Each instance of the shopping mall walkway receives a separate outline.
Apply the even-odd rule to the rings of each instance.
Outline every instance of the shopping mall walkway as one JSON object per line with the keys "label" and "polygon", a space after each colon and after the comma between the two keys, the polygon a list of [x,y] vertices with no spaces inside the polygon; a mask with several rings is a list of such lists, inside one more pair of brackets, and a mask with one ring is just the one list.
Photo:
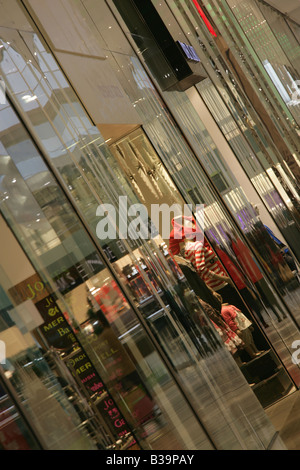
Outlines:
{"label": "shopping mall walkway", "polygon": [[288,450],[300,450],[300,390],[291,394],[265,410],[266,412]]}

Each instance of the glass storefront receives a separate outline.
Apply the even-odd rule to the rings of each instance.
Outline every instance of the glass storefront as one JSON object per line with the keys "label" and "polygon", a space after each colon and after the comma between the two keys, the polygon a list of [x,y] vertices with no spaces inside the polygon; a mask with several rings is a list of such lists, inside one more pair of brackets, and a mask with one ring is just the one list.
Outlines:
{"label": "glass storefront", "polygon": [[[65,363],[69,368],[69,372],[75,372],[88,395],[85,399],[92,400],[92,404],[107,414],[116,427],[105,431],[111,439],[117,432],[117,437],[130,431],[126,426],[119,409],[125,414],[130,413],[129,421],[143,426],[143,437],[157,433],[155,420],[163,422],[163,429],[170,439],[169,445],[188,448],[209,447],[204,435],[185,403],[163,364],[142,330],[141,326],[117,285],[78,222],[74,223],[75,217],[50,173],[46,169],[42,172],[35,166],[34,174],[27,177],[25,183],[11,155],[2,161],[3,186],[7,185],[1,209],[7,220],[27,250],[34,264],[48,269],[44,280],[35,275],[8,290],[19,306],[20,312],[25,308],[24,301],[33,302],[43,320],[40,330],[42,338],[37,338],[41,349],[46,344],[51,350],[49,361],[63,370],[63,377],[67,377]],[[36,394],[42,387],[48,404],[50,397],[58,407],[53,397],[56,380],[48,376],[45,361],[35,350],[33,339],[28,347],[19,340],[25,346],[18,351],[12,351],[8,358],[17,374],[21,374],[20,385],[25,400],[31,393],[32,407],[35,402],[34,385],[36,380]],[[189,431],[176,436],[175,427],[169,429],[161,407],[167,405],[169,417],[172,413],[176,422],[187,422]],[[26,142],[31,147],[28,170],[36,152],[24,130],[19,144],[23,147]],[[162,385],[171,390],[174,401],[181,403],[176,412],[172,401],[166,403],[166,395]],[[32,193],[29,186],[40,175],[41,192]],[[153,396],[145,386],[145,381],[160,397],[161,402],[159,406],[153,401]],[[16,326],[12,326],[12,338],[22,337]],[[117,405],[105,388],[103,381],[113,391]],[[44,381],[38,380],[43,371],[45,381],[51,389],[51,394],[44,386]],[[48,210],[52,207],[52,214],[46,214],[40,204],[42,200]],[[23,204],[22,217],[16,206],[19,200]],[[45,436],[54,431],[42,428],[41,432]],[[8,318],[13,321],[7,304],[3,310],[8,311]],[[36,364],[45,367],[45,371],[36,370]],[[6,150],[12,155],[10,144],[6,142]],[[26,366],[28,360],[26,372],[22,372],[21,365]],[[69,219],[60,217],[61,210]],[[45,414],[45,423],[49,423],[49,416]],[[56,431],[63,424],[57,421]],[[141,289],[147,290],[140,279]],[[47,176],[46,187],[42,175]],[[50,406],[48,412],[55,417]],[[51,448],[56,448],[57,443],[53,442]],[[77,385],[72,382],[65,387]],[[5,326],[4,333],[11,329]],[[72,445],[77,445],[72,436]],[[57,229],[54,221],[58,220]],[[97,370],[92,364],[97,363]],[[65,441],[62,446],[68,447]],[[9,121],[5,118],[2,123]],[[14,143],[14,136],[10,134]]]}
{"label": "glass storefront", "polygon": [[[122,84],[145,122],[143,127],[176,183],[188,202],[195,205],[200,202],[205,204],[206,232],[210,242],[219,244],[219,252],[224,251],[251,280],[251,291],[265,304],[263,308],[254,305],[248,291],[240,286],[240,290],[247,304],[254,310],[256,318],[278,352],[290,370],[294,369],[294,378],[298,384],[298,368],[291,365],[290,352],[284,357],[282,346],[290,351],[291,338],[297,338],[299,334],[298,328],[299,316],[297,305],[299,283],[295,274],[297,267],[291,267],[294,273],[290,272],[289,281],[286,280],[284,289],[279,265],[283,260],[284,269],[290,269],[281,256],[266,226],[262,222],[230,169],[222,159],[218,150],[212,142],[208,132],[186,95],[181,92],[163,92],[163,98],[180,124],[200,161],[202,168],[197,163],[190,149],[183,140],[176,135],[176,124],[159,100],[159,96],[155,99],[156,90],[150,80],[146,81],[141,64],[135,60],[112,53],[118,69],[124,76]],[[249,257],[253,258],[253,251],[261,268],[260,281],[251,275],[233,238],[242,238],[239,243],[242,250],[250,243]],[[174,25],[170,18],[162,14],[168,11],[165,4],[161,4],[159,10],[166,23],[171,30]],[[129,85],[131,75],[143,77],[143,85],[138,88]],[[279,325],[289,309],[291,320],[287,329]],[[278,288],[284,296],[285,301],[289,303],[288,307],[282,304],[278,294]],[[229,210],[225,212],[216,190],[220,193]],[[204,174],[209,175],[214,183],[214,189]],[[279,256],[277,266],[272,258]],[[284,211],[278,208],[278,212],[284,217]],[[240,231],[236,229],[234,222],[238,223]],[[110,37],[108,33],[105,38],[108,42]],[[202,81],[201,87],[205,86],[206,81]]]}
{"label": "glass storefront", "polygon": [[[180,33],[185,36],[185,40],[191,42],[201,59],[209,78],[197,86],[202,98],[218,124],[248,176],[259,193],[264,195],[266,205],[270,213],[275,215],[277,222],[287,238],[289,237],[289,231],[279,214],[281,206],[287,205],[292,212],[298,207],[299,195],[294,186],[295,182],[293,176],[285,170],[285,164],[281,164],[274,143],[266,133],[263,123],[258,121],[257,115],[253,114],[253,106],[235,76],[230,63],[226,61],[218,49],[218,42],[215,43],[194,6],[187,2],[169,2],[169,9],[165,3],[157,7],[161,15],[165,18],[174,37],[178,37]],[[267,98],[264,93],[264,88],[260,88],[259,93],[263,103]],[[296,245],[292,248],[297,251],[297,243],[290,234],[290,243]],[[265,71],[259,80],[263,87],[266,73]],[[247,80],[254,80],[254,75],[253,72],[247,74]],[[230,41],[230,46],[237,49],[239,41],[232,45]],[[293,135],[297,137],[296,128],[293,128]],[[246,58],[242,58],[241,64],[246,64]],[[170,18],[170,10],[176,19]],[[300,51],[294,47],[294,55]],[[179,24],[182,29],[179,34],[178,30]],[[257,78],[261,76],[256,69]]]}
{"label": "glass storefront", "polygon": [[[300,223],[297,215],[299,194],[285,174],[285,170],[274,153],[274,142],[270,142],[261,123],[253,118],[251,111],[251,103],[247,101],[239,84],[235,79],[229,63],[225,62],[213,41],[209,32],[205,27],[196,9],[186,2],[171,2],[169,9],[165,3],[157,7],[175,37],[179,36],[178,27],[183,28],[181,33],[192,43],[201,59],[208,73],[208,79],[196,86],[200,95],[217,123],[258,194],[263,196],[262,202],[280,229],[295,253],[299,257],[297,238],[298,229],[295,225]],[[176,21],[170,19],[170,10],[174,14]]]}
{"label": "glass storefront", "polygon": [[[244,192],[185,94],[173,92],[160,96],[135,53],[128,56],[114,52],[107,41],[107,53],[113,68],[121,71],[118,78],[143,121],[143,127],[113,142],[106,141],[92,123],[51,53],[30,23],[20,31],[3,26],[0,30],[1,56],[0,69],[7,88],[7,103],[0,106],[1,213],[32,265],[33,275],[17,283],[1,272],[3,291],[3,334],[19,339],[20,349],[9,353],[8,362],[3,368],[6,377],[17,390],[19,400],[35,425],[36,433],[43,435],[49,448],[112,448],[116,445],[126,448],[159,449],[267,449],[275,436],[261,405],[267,406],[299,387],[299,366],[290,362],[293,341],[298,340],[297,313],[288,302],[298,294],[287,263],[271,240]],[[162,225],[152,217],[151,209],[154,204],[176,205],[179,212],[188,202],[197,218],[197,204],[204,204],[204,234],[234,281],[230,267],[234,266],[240,277],[233,289],[236,302],[251,323],[255,349],[247,349],[237,334],[198,296],[185,268],[168,248],[174,214],[169,212]],[[24,313],[28,310],[37,323],[24,325]],[[215,303],[215,296],[204,288],[207,302]],[[57,429],[63,429],[65,441],[57,442]],[[283,276],[278,280],[279,264],[286,279],[281,296]],[[142,203],[145,213],[129,212]],[[265,260],[265,247],[270,244],[269,259]],[[249,262],[255,275],[249,278]],[[29,21],[21,9],[24,25]],[[52,405],[45,411],[43,404],[48,402]],[[111,19],[109,8],[102,6]],[[37,405],[36,395],[42,396]],[[260,253],[262,239],[264,250]]]}
{"label": "glass storefront", "polygon": [[[299,132],[299,104],[297,100],[293,100],[293,93],[298,89],[296,81],[299,79],[299,69],[300,49],[299,44],[293,36],[287,26],[281,18],[264,5],[258,1],[244,2],[235,2],[227,1],[250,44],[253,50],[258,57],[274,86],[274,95],[279,94],[285,105],[282,105],[282,110],[286,105],[286,114],[295,130],[296,128]],[[289,114],[293,116],[291,120]]]}

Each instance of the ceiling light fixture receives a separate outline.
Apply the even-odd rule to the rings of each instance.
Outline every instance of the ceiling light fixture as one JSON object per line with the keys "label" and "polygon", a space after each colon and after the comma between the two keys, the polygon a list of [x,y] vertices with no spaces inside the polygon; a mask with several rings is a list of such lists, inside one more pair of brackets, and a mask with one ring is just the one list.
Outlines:
{"label": "ceiling light fixture", "polygon": [[36,95],[30,96],[32,95],[25,95],[21,98],[27,103],[28,103],[37,99],[37,96]]}

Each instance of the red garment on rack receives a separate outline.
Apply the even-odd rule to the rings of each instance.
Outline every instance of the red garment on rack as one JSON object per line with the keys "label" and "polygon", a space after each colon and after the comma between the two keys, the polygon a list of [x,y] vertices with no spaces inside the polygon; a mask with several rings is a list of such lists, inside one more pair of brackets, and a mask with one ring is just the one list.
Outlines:
{"label": "red garment on rack", "polygon": [[220,248],[216,248],[216,252],[232,279],[238,289],[241,290],[245,288],[246,286],[245,279],[243,275],[230,258],[225,251],[224,251]]}
{"label": "red garment on rack", "polygon": [[254,284],[259,281],[263,278],[263,275],[259,268],[253,259],[251,252],[248,248],[240,239],[237,239],[232,242],[232,248],[237,258],[244,270],[246,274]]}

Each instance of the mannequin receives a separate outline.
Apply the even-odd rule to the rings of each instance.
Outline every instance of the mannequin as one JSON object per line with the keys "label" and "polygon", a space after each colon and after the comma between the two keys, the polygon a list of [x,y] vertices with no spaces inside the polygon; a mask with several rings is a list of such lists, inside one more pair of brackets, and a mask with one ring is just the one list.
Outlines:
{"label": "mannequin", "polygon": [[219,313],[221,312],[221,304],[222,300],[214,291],[209,288],[206,284],[198,275],[192,264],[180,255],[174,255],[174,259],[180,268],[186,279],[196,295],[205,302],[210,305]]}
{"label": "mannequin", "polygon": [[[243,339],[239,336],[237,332],[231,329],[227,322],[223,320],[221,315],[222,299],[217,293],[210,289],[197,273],[193,265],[179,254],[173,256],[174,261],[177,263],[197,298],[203,310],[209,319],[212,325],[217,332],[226,348],[233,356],[234,358],[238,358],[239,349],[243,346]],[[217,348],[214,337],[210,332],[210,328],[207,328],[206,322],[202,317],[202,313],[195,304],[194,316],[193,317],[195,323],[199,325],[205,336],[208,336],[213,345]],[[204,343],[203,347],[208,347]],[[185,296],[183,292],[183,300]]]}
{"label": "mannequin", "polygon": [[[173,229],[170,235],[169,251],[174,254],[179,254],[184,258],[191,262],[200,277],[206,284],[209,288],[221,295],[223,301],[234,305],[242,311],[245,309],[245,305],[234,285],[231,279],[224,270],[211,247],[204,236],[200,237],[194,217],[181,217],[178,219],[174,218],[172,221]],[[202,238],[204,241],[195,241],[196,239],[200,240]]]}
{"label": "mannequin", "polygon": [[235,306],[224,303],[222,306],[221,315],[223,319],[228,325],[242,340],[244,344],[244,349],[249,355],[252,360],[257,357],[264,351],[258,351],[251,332],[252,324],[250,320],[239,310]]}

